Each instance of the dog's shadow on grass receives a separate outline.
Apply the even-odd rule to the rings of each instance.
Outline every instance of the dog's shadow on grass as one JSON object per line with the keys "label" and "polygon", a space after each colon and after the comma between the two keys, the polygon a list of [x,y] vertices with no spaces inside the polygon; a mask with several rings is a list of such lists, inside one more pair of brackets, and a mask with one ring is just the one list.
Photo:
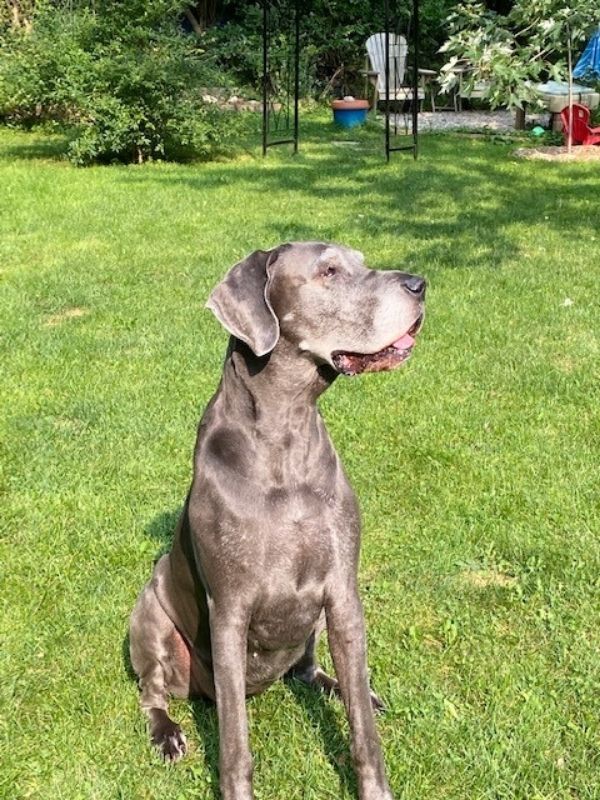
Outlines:
{"label": "dog's shadow on grass", "polygon": [[152,519],[145,529],[146,535],[152,540],[157,541],[160,545],[154,559],[154,564],[158,561],[160,557],[170,550],[179,518],[181,514],[183,506],[178,506],[177,508],[167,511],[162,512]]}
{"label": "dog's shadow on grass", "polygon": [[221,795],[219,788],[219,734],[217,713],[215,704],[211,700],[200,698],[195,698],[190,701],[196,731],[201,741],[205,765],[210,777],[210,790],[214,800],[221,800]]}
{"label": "dog's shadow on grass", "polygon": [[[340,781],[340,797],[345,798],[358,798],[355,776],[351,764],[349,747],[341,731],[332,704],[340,701],[327,697],[317,689],[292,678],[285,679],[285,683],[294,699],[304,710],[312,725],[319,734],[328,760],[337,773]],[[197,733],[202,743],[206,767],[209,773],[211,790],[214,800],[220,800],[218,764],[219,760],[219,734],[216,707],[212,701],[199,698],[190,699],[192,713]],[[178,520],[181,513],[181,507],[163,512],[155,517],[145,529],[145,533],[160,544],[154,563],[170,549]],[[131,681],[138,680],[131,663],[129,649],[129,633],[124,638],[122,646],[122,655],[125,672]]]}
{"label": "dog's shadow on grass", "polygon": [[[153,540],[159,541],[161,545],[154,558],[153,562],[155,565],[159,558],[170,549],[178,518],[181,512],[181,507],[169,511],[165,511],[158,515],[146,526],[145,531],[146,535]],[[130,639],[129,632],[127,632],[122,642],[122,659],[124,670],[128,678],[133,681],[137,681],[137,676],[133,668],[130,656]],[[142,587],[140,584],[138,591],[141,591]],[[147,577],[150,578],[150,570]]]}
{"label": "dog's shadow on grass", "polygon": [[295,678],[284,678],[285,683],[296,701],[303,709],[313,727],[319,734],[326,757],[338,776],[340,787],[339,798],[357,798],[358,794],[356,778],[351,761],[351,756],[348,743],[340,728],[333,706],[341,701],[327,695],[315,687],[307,685]]}
{"label": "dog's shadow on grass", "polygon": [[[292,678],[284,681],[295,700],[304,710],[312,725],[320,736],[323,748],[329,762],[337,773],[340,786],[339,797],[355,800],[358,796],[356,779],[351,763],[350,751],[346,740],[343,736],[331,704],[339,702],[332,698],[328,698],[318,690]],[[220,800],[221,796],[219,789],[219,732],[216,706],[212,701],[194,697],[190,702],[195,725],[204,755],[206,768],[210,776],[211,793],[214,800]]]}

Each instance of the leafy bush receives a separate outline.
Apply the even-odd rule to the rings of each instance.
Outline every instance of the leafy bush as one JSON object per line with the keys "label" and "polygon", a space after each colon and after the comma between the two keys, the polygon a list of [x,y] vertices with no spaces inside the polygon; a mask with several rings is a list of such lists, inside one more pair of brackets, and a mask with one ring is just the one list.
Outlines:
{"label": "leafy bush", "polygon": [[27,126],[41,120],[52,119],[74,121],[78,118],[80,111],[77,105],[78,96],[92,67],[91,54],[86,46],[94,20],[86,14],[68,17],[48,11],[40,12],[34,28],[30,31],[23,29],[9,29],[0,41],[0,116],[6,121]]}
{"label": "leafy bush", "polygon": [[150,158],[179,158],[195,155],[205,155],[225,141],[225,123],[222,112],[202,102],[202,86],[215,80],[195,40],[178,32],[165,11],[174,4],[154,2],[111,3],[112,10],[92,12],[83,7],[73,11],[45,6],[39,7],[31,31],[15,30],[8,32],[0,46],[0,116],[10,123],[30,125],[42,120],[57,120],[71,129],[70,157],[77,164],[115,160],[140,162]]}

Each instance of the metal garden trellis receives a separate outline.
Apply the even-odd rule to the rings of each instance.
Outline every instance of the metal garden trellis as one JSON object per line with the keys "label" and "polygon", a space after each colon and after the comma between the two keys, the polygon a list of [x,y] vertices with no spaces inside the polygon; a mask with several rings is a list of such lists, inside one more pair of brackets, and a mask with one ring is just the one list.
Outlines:
{"label": "metal garden trellis", "polygon": [[[299,138],[300,42],[300,14],[307,11],[308,2],[299,0],[262,0],[262,23],[263,63],[262,86],[263,93],[262,150],[265,156],[269,147],[285,144],[293,144],[293,153],[298,152]],[[400,18],[398,14],[398,0],[391,0],[394,9],[390,9],[390,0],[384,0],[384,21],[386,41],[385,97],[384,101],[385,117],[384,138],[386,161],[390,160],[390,153],[398,151],[412,151],[415,159],[418,155],[418,105],[419,75],[418,71],[419,43],[419,0],[412,0],[409,24],[412,63],[411,78],[411,144],[399,144],[407,137],[398,135],[398,110],[391,111],[398,86],[390,86],[390,73],[395,77],[397,73],[394,65],[390,63],[390,32],[400,32]],[[275,11],[278,16],[280,36],[285,34],[285,55],[283,69],[284,86],[279,85],[283,75],[275,75],[272,65],[272,18]],[[282,17],[285,24],[281,26]]]}
{"label": "metal garden trellis", "polygon": [[[390,87],[390,71],[396,79],[397,71],[394,65],[390,65],[390,30],[393,26],[398,33],[399,19],[396,12],[394,20],[391,16],[389,0],[384,0],[385,38],[385,144],[386,161],[390,160],[390,153],[397,151],[412,151],[415,160],[418,156],[418,135],[419,77],[418,68],[419,48],[419,0],[412,0],[412,12],[409,23],[411,45],[412,43],[412,86],[411,116],[412,128],[412,144],[406,145],[393,144],[391,132],[391,102],[392,88],[395,97],[398,86]],[[398,137],[398,116],[395,112],[393,125],[394,137]],[[397,3],[393,1],[397,12]]]}
{"label": "metal garden trellis", "polygon": [[[300,0],[294,0],[289,4],[293,9],[293,19],[288,19],[286,34],[286,62],[283,66],[285,84],[283,97],[278,78],[274,78],[272,70],[271,43],[271,25],[272,13],[275,8],[281,9],[282,3],[273,2],[273,0],[263,0],[263,74],[262,78],[263,98],[262,145],[263,155],[266,155],[268,147],[291,143],[295,154],[298,150],[299,120],[298,112],[299,98],[300,23]],[[269,141],[269,133],[274,133],[279,137]],[[291,83],[293,79],[293,112],[292,108]]]}

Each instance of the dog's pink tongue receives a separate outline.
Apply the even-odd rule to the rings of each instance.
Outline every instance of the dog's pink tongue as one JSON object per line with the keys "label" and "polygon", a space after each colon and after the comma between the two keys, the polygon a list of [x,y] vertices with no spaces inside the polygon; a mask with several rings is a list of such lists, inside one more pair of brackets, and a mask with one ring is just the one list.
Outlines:
{"label": "dog's pink tongue", "polygon": [[401,337],[397,340],[393,342],[392,346],[396,349],[401,350],[405,350],[410,348],[415,344],[415,339],[407,333]]}

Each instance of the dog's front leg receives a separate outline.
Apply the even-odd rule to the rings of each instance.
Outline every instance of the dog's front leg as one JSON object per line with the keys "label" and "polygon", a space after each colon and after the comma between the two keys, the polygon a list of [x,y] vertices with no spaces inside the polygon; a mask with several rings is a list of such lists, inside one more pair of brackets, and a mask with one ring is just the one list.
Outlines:
{"label": "dog's front leg", "polygon": [[362,606],[356,586],[352,585],[345,591],[336,590],[326,604],[327,627],[329,644],[340,689],[350,724],[352,754],[358,781],[360,800],[392,800],[392,795],[388,784],[373,712],[367,671],[365,626]]}
{"label": "dog's front leg", "polygon": [[245,614],[210,603],[211,644],[216,699],[219,727],[219,767],[221,792],[223,800],[252,800],[252,761],[249,747],[247,715],[245,701],[247,635],[248,622]]}

